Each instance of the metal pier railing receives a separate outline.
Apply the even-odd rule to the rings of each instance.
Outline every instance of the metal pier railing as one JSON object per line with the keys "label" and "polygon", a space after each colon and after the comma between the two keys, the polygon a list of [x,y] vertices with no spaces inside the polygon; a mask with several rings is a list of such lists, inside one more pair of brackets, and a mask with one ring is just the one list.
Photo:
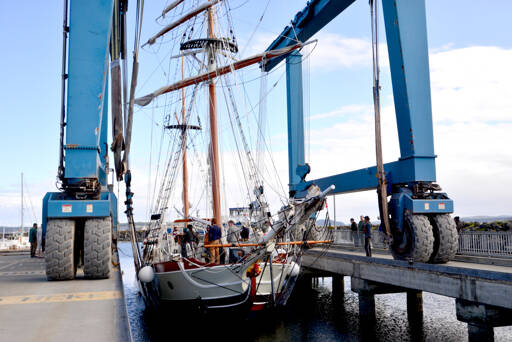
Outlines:
{"label": "metal pier railing", "polygon": [[512,233],[508,232],[464,232],[459,235],[459,246],[458,253],[464,255],[491,256],[508,257],[512,257]]}
{"label": "metal pier railing", "polygon": [[[481,256],[502,257],[512,257],[512,232],[483,232],[467,231],[459,234],[459,243],[458,254],[463,255]],[[342,229],[336,229],[334,232],[334,244],[354,244],[353,235],[350,230]],[[372,243],[375,248],[387,248],[383,240],[383,236],[380,232],[372,231]],[[365,241],[359,235],[359,237],[359,245]]]}

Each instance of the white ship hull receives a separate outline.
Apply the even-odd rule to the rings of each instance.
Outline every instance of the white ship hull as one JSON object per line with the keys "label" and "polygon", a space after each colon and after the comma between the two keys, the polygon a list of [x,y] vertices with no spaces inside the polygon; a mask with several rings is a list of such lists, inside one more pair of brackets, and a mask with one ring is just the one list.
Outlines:
{"label": "white ship hull", "polygon": [[[240,265],[222,265],[206,267],[186,268],[182,262],[169,262],[155,265],[156,285],[158,289],[159,300],[168,304],[174,303],[193,302],[201,301],[209,309],[234,307],[242,305],[248,301],[250,292],[250,279],[246,277],[245,272]],[[170,268],[174,270],[165,270]]]}
{"label": "white ship hull", "polygon": [[264,263],[260,263],[261,274],[255,277],[256,293],[253,299],[250,295],[251,281],[246,275],[240,264],[189,268],[190,264],[186,266],[181,262],[168,262],[155,265],[155,284],[158,289],[159,301],[169,304],[191,302],[201,302],[209,309],[227,308],[240,306],[253,300],[255,305],[265,305],[271,298],[273,288],[276,297],[282,292],[290,277],[298,275],[299,267],[296,263],[276,263],[272,265],[273,286],[271,280],[271,273],[269,265],[265,267]]}

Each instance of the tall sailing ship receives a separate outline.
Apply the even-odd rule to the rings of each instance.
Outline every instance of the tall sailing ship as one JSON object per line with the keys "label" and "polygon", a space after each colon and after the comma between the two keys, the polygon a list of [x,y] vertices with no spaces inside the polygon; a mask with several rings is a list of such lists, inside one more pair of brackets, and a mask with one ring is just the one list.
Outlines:
{"label": "tall sailing ship", "polygon": [[[313,216],[323,208],[328,189],[323,192],[314,185],[309,188],[307,196],[300,199],[288,198],[285,192],[281,208],[273,216],[264,191],[270,177],[263,167],[262,150],[258,150],[256,159],[247,136],[250,128],[243,124],[239,108],[240,99],[236,95],[245,90],[237,74],[251,65],[263,64],[273,58],[285,55],[304,46],[301,42],[287,48],[264,52],[241,60],[227,1],[213,0],[205,2],[177,0],[168,5],[157,20],[164,27],[141,46],[147,50],[164,53],[169,64],[167,71],[170,84],[134,100],[136,105],[163,111],[165,139],[169,141],[162,170],[158,167],[154,178],[157,183],[148,231],[138,263],[138,279],[143,293],[148,302],[158,306],[183,304],[206,311],[224,308],[248,308],[255,310],[271,305],[285,304],[300,271],[300,260],[304,245],[326,241],[305,241],[314,225]],[[231,128],[238,164],[235,168],[242,177],[230,179],[229,183],[239,183],[239,194],[233,185],[228,192],[224,180],[223,158],[219,150],[228,129],[218,130],[222,115]],[[222,215],[222,205],[238,198],[247,199],[246,219],[228,224],[228,217]],[[254,127],[261,148],[263,136],[260,117]],[[170,223],[168,219],[175,210],[178,219]],[[222,238],[212,241],[217,230],[222,231]],[[218,102],[218,87],[222,93],[223,104]],[[232,256],[221,261],[231,248]],[[248,116],[252,110],[246,110],[243,114]]]}

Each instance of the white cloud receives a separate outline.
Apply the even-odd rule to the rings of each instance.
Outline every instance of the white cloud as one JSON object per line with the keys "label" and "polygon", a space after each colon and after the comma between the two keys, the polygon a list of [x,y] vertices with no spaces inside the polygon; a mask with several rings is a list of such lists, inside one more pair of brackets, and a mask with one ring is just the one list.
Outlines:
{"label": "white cloud", "polygon": [[[512,50],[493,47],[471,47],[430,53],[435,150],[437,154],[437,180],[443,188],[455,201],[456,212],[462,216],[484,214],[493,215],[512,213],[512,202],[509,195],[512,190],[512,153],[510,149],[512,145],[512,87],[508,86],[512,75],[512,68],[509,63],[512,58]],[[312,115],[312,119],[329,119],[330,127],[311,130],[311,163],[313,167],[312,179],[376,164],[375,159],[372,109],[370,105],[349,105],[327,113]],[[374,191],[362,194],[338,196],[338,216],[344,220],[363,211],[377,216],[377,210]],[[397,160],[399,156],[397,133],[393,107],[386,107],[382,109],[384,158],[386,162]]]}
{"label": "white cloud", "polygon": [[311,60],[311,68],[320,68],[326,70],[334,70],[340,68],[347,68],[365,66],[370,65],[372,60],[371,53],[371,41],[358,38],[347,38],[340,35],[325,32],[321,32],[315,37],[318,41],[317,45],[307,48],[312,49]]}
{"label": "white cloud", "polygon": [[435,122],[449,122],[453,123],[468,122],[512,121],[512,88],[509,83],[512,78],[512,49],[505,49],[497,47],[489,47],[477,46],[446,51],[430,54],[432,98],[434,117]]}

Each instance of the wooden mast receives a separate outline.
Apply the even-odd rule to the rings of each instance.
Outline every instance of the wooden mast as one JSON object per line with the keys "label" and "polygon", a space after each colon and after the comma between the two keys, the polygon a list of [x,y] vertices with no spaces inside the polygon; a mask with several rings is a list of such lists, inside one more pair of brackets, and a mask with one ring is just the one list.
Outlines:
{"label": "wooden mast", "polygon": [[[212,183],[212,195],[213,223],[220,227],[222,225],[221,214],[220,191],[220,178],[218,149],[217,122],[216,90],[215,79],[212,79],[209,84],[209,108],[210,130],[210,138],[211,158],[210,162]],[[207,9],[208,19],[208,38],[213,39],[215,38],[214,30],[213,11],[212,7]],[[208,52],[208,66],[210,72],[216,69],[216,56],[213,45],[210,45]]]}
{"label": "wooden mast", "polygon": [[[183,126],[182,135],[184,149],[183,150],[183,184],[183,200],[184,206],[183,210],[184,212],[184,216],[187,218],[189,214],[188,185],[188,180],[187,157],[187,131],[186,120],[185,97],[185,88],[182,88],[182,122]],[[184,58],[182,55],[181,62],[181,66],[182,80],[184,77]]]}

